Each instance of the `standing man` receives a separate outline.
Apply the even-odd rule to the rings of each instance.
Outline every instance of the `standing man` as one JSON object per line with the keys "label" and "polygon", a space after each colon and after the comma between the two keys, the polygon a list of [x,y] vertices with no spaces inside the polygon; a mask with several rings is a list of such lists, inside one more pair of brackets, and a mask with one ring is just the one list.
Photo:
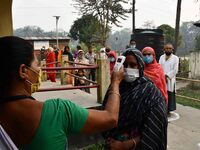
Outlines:
{"label": "standing man", "polygon": [[40,61],[44,60],[45,58],[45,46],[42,46],[41,50],[40,48]]}
{"label": "standing man", "polygon": [[159,60],[159,64],[161,64],[162,68],[163,68],[166,79],[167,86],[168,100],[168,114],[170,117],[170,111],[172,111],[176,110],[176,98],[175,94],[176,82],[176,74],[178,73],[179,59],[176,55],[173,54],[173,51],[174,49],[172,44],[169,43],[164,46],[164,52],[165,54],[161,56]]}
{"label": "standing man", "polygon": [[[96,61],[96,55],[93,51],[92,46],[90,46],[88,47],[88,51],[85,55],[85,58],[88,59],[89,63],[90,64],[94,65]],[[94,81],[96,80],[95,75],[96,69],[90,69],[89,76],[89,80],[91,77],[93,82]]]}

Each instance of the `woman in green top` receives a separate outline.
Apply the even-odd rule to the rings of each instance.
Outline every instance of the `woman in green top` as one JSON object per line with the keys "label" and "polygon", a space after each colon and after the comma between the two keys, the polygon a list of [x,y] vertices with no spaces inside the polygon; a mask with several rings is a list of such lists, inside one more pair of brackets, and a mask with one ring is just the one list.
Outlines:
{"label": "woman in green top", "polygon": [[43,102],[38,101],[31,97],[31,89],[38,81],[38,77],[39,71],[37,59],[35,57],[33,47],[30,43],[18,37],[10,36],[0,38],[0,44],[1,56],[0,62],[2,69],[0,76],[0,123],[19,149],[50,150],[63,150],[67,148],[67,136],[72,133],[93,133],[102,131],[116,126],[118,122],[118,117],[120,100],[119,89],[119,84],[124,77],[123,68],[121,68],[119,72],[114,72],[112,76],[108,103],[103,111],[93,110],[89,110],[82,108],[67,100],[55,99],[48,100],[43,103]]}

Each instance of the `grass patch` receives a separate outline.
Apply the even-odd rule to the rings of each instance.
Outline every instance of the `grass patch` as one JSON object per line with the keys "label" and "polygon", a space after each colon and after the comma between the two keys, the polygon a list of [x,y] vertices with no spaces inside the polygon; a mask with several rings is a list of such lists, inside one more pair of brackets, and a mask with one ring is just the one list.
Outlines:
{"label": "grass patch", "polygon": [[[182,88],[178,90],[177,89],[177,94],[193,98],[200,100],[200,85],[198,84],[190,83],[192,84],[190,84],[186,87]],[[177,96],[176,99],[177,99],[177,103],[181,104],[185,106],[190,106],[195,108],[200,109],[200,102],[198,102],[185,98],[184,98]]]}

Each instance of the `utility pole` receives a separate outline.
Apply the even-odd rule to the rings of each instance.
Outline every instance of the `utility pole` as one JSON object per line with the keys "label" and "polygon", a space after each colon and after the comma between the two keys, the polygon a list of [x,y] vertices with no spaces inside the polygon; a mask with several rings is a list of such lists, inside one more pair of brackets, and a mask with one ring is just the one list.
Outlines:
{"label": "utility pole", "polygon": [[174,52],[175,54],[178,46],[179,31],[180,22],[181,8],[181,4],[182,0],[177,0],[177,4],[176,19],[175,34],[175,43],[174,48]]}
{"label": "utility pole", "polygon": [[132,34],[134,34],[135,26],[135,0],[133,0],[132,5]]}
{"label": "utility pole", "polygon": [[52,16],[56,18],[56,42],[57,48],[59,48],[58,39],[58,21],[60,17],[61,16]]}

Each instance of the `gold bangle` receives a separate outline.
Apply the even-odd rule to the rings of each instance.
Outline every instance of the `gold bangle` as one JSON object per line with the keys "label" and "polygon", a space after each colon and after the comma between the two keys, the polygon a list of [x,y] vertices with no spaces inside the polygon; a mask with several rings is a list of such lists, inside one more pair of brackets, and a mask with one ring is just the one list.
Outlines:
{"label": "gold bangle", "polygon": [[134,139],[133,137],[132,140],[134,144],[134,148],[132,149],[135,149],[137,144],[135,140]]}
{"label": "gold bangle", "polygon": [[109,94],[110,95],[111,94],[115,94],[119,96],[120,98],[121,96],[118,92],[114,91],[109,91],[108,95]]}

